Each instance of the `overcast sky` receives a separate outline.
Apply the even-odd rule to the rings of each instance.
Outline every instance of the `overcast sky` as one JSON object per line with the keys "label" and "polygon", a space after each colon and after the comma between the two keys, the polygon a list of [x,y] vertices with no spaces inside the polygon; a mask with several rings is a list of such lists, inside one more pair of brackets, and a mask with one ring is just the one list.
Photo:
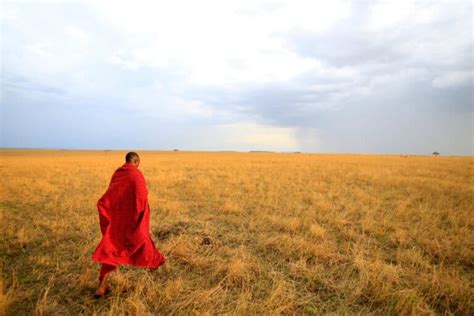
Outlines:
{"label": "overcast sky", "polygon": [[471,1],[387,1],[364,0],[356,1],[221,1],[115,1],[2,1],[0,10],[1,28],[1,117],[2,147],[118,149],[258,150],[348,153],[429,154],[435,151],[451,155],[474,155],[473,128],[473,5]]}

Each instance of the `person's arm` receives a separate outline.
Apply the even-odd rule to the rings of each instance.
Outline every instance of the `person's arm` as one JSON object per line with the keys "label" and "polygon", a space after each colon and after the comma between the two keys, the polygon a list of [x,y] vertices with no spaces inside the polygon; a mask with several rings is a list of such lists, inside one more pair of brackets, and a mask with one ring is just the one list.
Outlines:
{"label": "person's arm", "polygon": [[135,186],[136,198],[137,204],[136,202],[137,210],[136,208],[137,213],[135,218],[136,220],[137,225],[139,225],[145,213],[148,202],[148,193],[145,179],[143,175],[139,170],[136,177]]}
{"label": "person's arm", "polygon": [[99,217],[99,221],[102,235],[105,235],[108,227],[110,223],[110,220],[107,215],[107,209],[109,206],[106,199],[106,194],[103,194],[101,198],[98,200],[97,205]]}

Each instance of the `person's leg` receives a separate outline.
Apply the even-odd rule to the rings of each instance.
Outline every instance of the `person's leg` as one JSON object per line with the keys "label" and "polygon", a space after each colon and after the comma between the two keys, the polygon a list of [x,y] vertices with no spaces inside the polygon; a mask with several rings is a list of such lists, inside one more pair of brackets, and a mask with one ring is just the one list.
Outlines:
{"label": "person's leg", "polygon": [[109,264],[103,263],[101,267],[100,273],[99,276],[99,280],[101,283],[106,280],[107,277],[110,272],[116,269],[116,267],[115,265],[111,265]]}
{"label": "person's leg", "polygon": [[117,266],[104,263],[103,263],[101,267],[100,273],[99,276],[99,287],[96,291],[94,297],[98,298],[102,296],[107,293],[108,288],[106,282],[108,276],[111,271],[115,270]]}

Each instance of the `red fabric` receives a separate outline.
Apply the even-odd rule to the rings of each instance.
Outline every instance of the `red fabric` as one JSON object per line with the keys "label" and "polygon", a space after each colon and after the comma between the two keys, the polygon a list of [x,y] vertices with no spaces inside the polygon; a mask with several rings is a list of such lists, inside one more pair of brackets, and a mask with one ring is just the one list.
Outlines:
{"label": "red fabric", "polygon": [[126,163],[115,171],[107,190],[97,202],[102,239],[92,255],[92,261],[113,265],[124,264],[152,268],[157,268],[165,262],[165,258],[155,246],[149,232],[149,223],[150,211],[148,201],[148,193],[144,176],[139,169],[130,163]]}
{"label": "red fabric", "polygon": [[99,281],[102,281],[105,276],[110,272],[116,269],[117,267],[118,266],[111,265],[104,263],[102,263],[102,264],[99,276]]}

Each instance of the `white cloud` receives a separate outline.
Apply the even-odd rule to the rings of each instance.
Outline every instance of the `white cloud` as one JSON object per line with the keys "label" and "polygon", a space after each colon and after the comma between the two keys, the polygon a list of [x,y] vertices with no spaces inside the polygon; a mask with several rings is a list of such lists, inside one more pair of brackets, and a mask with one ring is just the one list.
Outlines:
{"label": "white cloud", "polygon": [[76,26],[70,26],[66,28],[65,33],[65,34],[70,40],[82,42],[86,41],[88,39],[88,35],[85,31],[80,28]]}
{"label": "white cloud", "polygon": [[426,24],[431,22],[439,15],[442,4],[453,3],[452,1],[446,1],[442,0],[434,1],[406,0],[381,0],[371,7],[368,23],[369,30],[389,30],[400,26],[407,22],[410,24]]}
{"label": "white cloud", "polygon": [[372,7],[370,11],[369,26],[373,29],[379,29],[384,28],[391,27],[399,23],[410,16],[415,9],[415,5],[414,1],[407,0],[403,1],[379,1]]}
{"label": "white cloud", "polygon": [[432,83],[434,87],[439,88],[447,88],[461,86],[473,86],[474,70],[469,71],[456,71],[447,73],[439,76],[433,79]]}
{"label": "white cloud", "polygon": [[38,44],[32,44],[34,45],[29,45],[27,48],[27,50],[33,54],[38,56],[41,58],[48,58],[53,56],[53,55],[44,45]]}
{"label": "white cloud", "polygon": [[214,113],[211,107],[208,106],[203,102],[199,100],[187,100],[180,97],[174,97],[172,102],[178,111],[178,115],[182,113],[200,117],[211,117]]}
{"label": "white cloud", "polygon": [[120,65],[121,66],[127,69],[134,70],[140,69],[141,65],[135,58],[128,57],[130,58],[125,57],[123,52],[121,51],[115,51],[115,52],[110,55],[111,56],[106,56],[104,61],[107,63]]}
{"label": "white cloud", "polygon": [[160,81],[156,81],[151,84],[141,87],[129,88],[126,94],[125,106],[129,109],[139,113],[142,113],[149,117],[154,117],[165,118],[172,121],[183,121],[187,122],[195,120],[208,119],[218,115],[224,115],[225,110],[219,111],[209,106],[205,101],[188,96],[183,96],[176,90],[170,89]]}
{"label": "white cloud", "polygon": [[94,4],[97,12],[124,34],[131,37],[141,33],[146,35],[146,42],[128,46],[121,54],[129,57],[125,59],[116,52],[107,59],[130,69],[145,67],[169,68],[178,65],[188,74],[187,79],[191,84],[204,85],[227,85],[250,82],[261,83],[290,80],[301,73],[318,70],[319,65],[318,61],[297,55],[288,48],[282,38],[274,36],[295,29],[322,32],[338,21],[349,16],[351,7],[344,1],[305,1],[277,2],[274,9],[261,8],[266,2],[218,1],[158,1],[133,3],[116,1],[109,3],[100,1]]}

